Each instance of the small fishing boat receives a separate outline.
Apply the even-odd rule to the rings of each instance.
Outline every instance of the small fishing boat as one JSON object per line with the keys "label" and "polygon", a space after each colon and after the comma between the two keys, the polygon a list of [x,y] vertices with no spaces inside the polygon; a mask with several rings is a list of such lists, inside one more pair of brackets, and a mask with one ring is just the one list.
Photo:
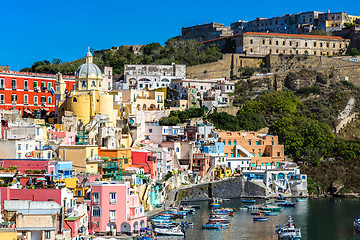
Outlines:
{"label": "small fishing boat", "polygon": [[211,218],[210,217],[209,222],[214,223],[229,223],[229,220],[227,219]]}
{"label": "small fishing boat", "polygon": [[219,224],[210,223],[202,225],[202,228],[205,229],[218,229],[222,228],[222,225]]}
{"label": "small fishing boat", "polygon": [[296,203],[293,203],[289,201],[286,201],[282,203],[278,203],[279,206],[286,207],[295,207]]}
{"label": "small fishing boat", "polygon": [[245,203],[256,203],[256,200],[248,199],[243,199],[242,202]]}
{"label": "small fishing boat", "polygon": [[288,224],[279,226],[278,225],[276,231],[280,240],[297,240],[301,239],[301,232],[300,228],[296,228],[295,223],[294,225],[291,216],[289,216]]}
{"label": "small fishing boat", "polygon": [[307,199],[305,198],[296,198],[296,202],[306,202]]}
{"label": "small fishing boat", "polygon": [[244,206],[250,210],[253,210],[258,209],[262,206],[260,205],[246,205]]}
{"label": "small fishing boat", "polygon": [[253,221],[264,222],[268,221],[268,218],[266,217],[253,217]]}
{"label": "small fishing boat", "polygon": [[277,213],[275,212],[268,212],[264,214],[267,216],[277,216]]}
{"label": "small fishing boat", "polygon": [[262,214],[259,212],[261,211],[255,211],[251,212],[251,215],[257,215],[257,216]]}
{"label": "small fishing boat", "polygon": [[231,199],[229,199],[223,198],[222,201],[231,201]]}
{"label": "small fishing boat", "polygon": [[354,221],[354,228],[358,231],[360,231],[360,217],[356,217]]}
{"label": "small fishing boat", "polygon": [[281,207],[277,206],[269,205],[265,205],[267,206],[261,206],[260,209],[261,210],[276,212],[280,212],[281,211]]}
{"label": "small fishing boat", "polygon": [[173,227],[175,228],[166,229],[168,228],[156,228],[154,229],[154,233],[158,234],[159,235],[177,236],[185,236],[186,231],[178,227]]}
{"label": "small fishing boat", "polygon": [[248,208],[244,207],[246,208],[242,207],[244,208],[239,208],[239,210],[248,210]]}
{"label": "small fishing boat", "polygon": [[215,198],[211,201],[213,201],[210,205],[210,207],[217,208],[221,207],[220,206],[220,200],[217,198]]}

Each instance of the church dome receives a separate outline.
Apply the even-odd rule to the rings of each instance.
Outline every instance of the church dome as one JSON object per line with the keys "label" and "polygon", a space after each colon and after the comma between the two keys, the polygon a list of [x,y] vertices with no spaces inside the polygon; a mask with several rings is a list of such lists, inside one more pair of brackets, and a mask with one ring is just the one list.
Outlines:
{"label": "church dome", "polygon": [[86,55],[86,63],[83,64],[77,69],[76,74],[76,79],[95,79],[102,80],[102,73],[100,69],[97,65],[93,63],[93,57],[90,51],[90,49]]}

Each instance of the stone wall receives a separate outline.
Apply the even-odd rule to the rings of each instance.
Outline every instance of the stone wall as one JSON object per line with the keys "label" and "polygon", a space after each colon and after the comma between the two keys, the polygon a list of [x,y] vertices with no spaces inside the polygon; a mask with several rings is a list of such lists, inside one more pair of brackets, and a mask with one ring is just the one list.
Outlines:
{"label": "stone wall", "polygon": [[197,201],[208,200],[213,197],[218,198],[228,198],[251,197],[265,197],[267,193],[266,190],[265,185],[263,186],[252,181],[248,181],[240,177],[237,177],[226,180],[198,185],[184,189],[180,189],[179,192],[178,201]]}
{"label": "stone wall", "polygon": [[259,67],[260,63],[264,62],[264,56],[258,56],[254,55],[250,56],[247,56],[243,54],[224,54],[221,59],[215,62],[187,67],[187,72],[186,76],[190,79],[203,79],[224,78],[230,79],[231,76],[239,76],[239,70],[238,72],[239,67]]}
{"label": "stone wall", "polygon": [[358,86],[360,86],[360,63],[350,62],[346,60],[339,59],[322,56],[295,55],[267,55],[265,58],[265,62],[266,66],[270,68],[272,73],[276,74],[275,78],[279,81],[285,75],[289,72],[298,72],[302,70],[302,69],[306,69],[323,73],[333,78],[337,81],[344,80],[347,76],[348,81],[353,83]]}

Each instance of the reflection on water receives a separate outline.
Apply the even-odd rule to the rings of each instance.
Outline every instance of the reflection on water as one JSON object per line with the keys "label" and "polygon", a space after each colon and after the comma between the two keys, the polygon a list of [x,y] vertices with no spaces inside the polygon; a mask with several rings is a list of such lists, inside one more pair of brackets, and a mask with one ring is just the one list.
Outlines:
{"label": "reflection on water", "polygon": [[[186,239],[202,240],[205,239],[224,240],[233,239],[255,239],[274,240],[278,239],[275,230],[276,226],[286,223],[290,214],[293,218],[294,222],[296,226],[301,228],[303,239],[313,239],[320,240],[325,239],[330,240],[337,239],[341,240],[354,239],[360,239],[360,233],[355,232],[353,226],[353,220],[355,216],[360,215],[360,201],[357,199],[311,199],[305,202],[298,202],[295,208],[283,208],[281,212],[276,216],[269,216],[269,222],[253,222],[249,211],[245,210],[237,210],[232,218],[228,229],[214,230],[205,230],[201,229],[201,225],[207,223],[210,211],[207,202],[194,202],[194,204],[200,204],[202,207],[198,209],[196,214],[187,217],[186,221],[194,222],[194,227],[188,229]],[[232,199],[231,201],[222,203],[220,207],[232,207],[238,209],[246,205],[239,199]],[[181,237],[160,237],[159,235],[158,239],[184,239]],[[266,200],[259,199],[256,204],[262,204]],[[295,202],[295,199],[291,200]]]}

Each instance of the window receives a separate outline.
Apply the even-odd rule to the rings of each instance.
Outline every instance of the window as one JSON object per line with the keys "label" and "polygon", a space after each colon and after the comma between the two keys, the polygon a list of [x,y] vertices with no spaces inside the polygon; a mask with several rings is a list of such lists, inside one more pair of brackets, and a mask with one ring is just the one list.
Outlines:
{"label": "window", "polygon": [[48,90],[50,90],[52,86],[51,82],[48,82]]}
{"label": "window", "polygon": [[0,103],[5,103],[4,94],[0,94]]}
{"label": "window", "polygon": [[276,41],[276,45],[278,45],[278,41]]}
{"label": "window", "polygon": [[99,206],[94,206],[93,209],[93,215],[92,213],[93,217],[100,217],[101,215],[101,210]]}
{"label": "window", "polygon": [[237,145],[237,141],[235,139],[233,143],[235,145]]}
{"label": "window", "polygon": [[99,202],[99,193],[98,192],[94,192],[93,195],[93,200],[94,204],[98,204]]}
{"label": "window", "polygon": [[255,153],[252,153],[252,156],[255,157]]}
{"label": "window", "polygon": [[21,144],[18,144],[18,150],[21,150]]}
{"label": "window", "polygon": [[256,141],[256,145],[259,145],[259,141]]}
{"label": "window", "polygon": [[77,196],[81,196],[81,190],[77,190]]}
{"label": "window", "polygon": [[315,41],[313,45],[314,45],[315,48],[316,46],[316,42]]}
{"label": "window", "polygon": [[82,81],[82,86],[80,87],[86,87],[86,81]]}
{"label": "window", "polygon": [[280,157],[280,152],[277,152],[277,156]]}
{"label": "window", "polygon": [[5,80],[4,79],[0,79],[0,88],[5,88]]}
{"label": "window", "polygon": [[16,83],[16,79],[13,79],[12,82],[12,89],[15,90],[16,90],[16,86],[17,88]]}
{"label": "window", "polygon": [[152,133],[152,129],[149,129],[149,133]]}
{"label": "window", "polygon": [[40,131],[40,129],[38,128],[36,128],[36,134],[39,135]]}
{"label": "window", "polygon": [[28,95],[26,94],[24,94],[24,104],[27,104],[28,102]]}
{"label": "window", "polygon": [[45,239],[50,239],[51,237],[51,232],[49,231],[44,231],[44,235]]}
{"label": "window", "polygon": [[251,38],[250,40],[250,44],[253,44],[253,40]]}
{"label": "window", "polygon": [[38,104],[38,96],[34,96],[34,104]]}
{"label": "window", "polygon": [[48,97],[48,103],[51,104],[52,102],[52,97]]}
{"label": "window", "polygon": [[272,45],[272,41],[270,39],[269,44],[270,45]]}
{"label": "window", "polygon": [[258,153],[258,157],[261,157],[261,153]]}
{"label": "window", "polygon": [[17,101],[17,95],[16,94],[12,94],[11,100],[12,98],[12,103],[16,103]]}
{"label": "window", "polygon": [[305,43],[305,47],[309,46],[308,45],[306,41]]}
{"label": "window", "polygon": [[283,41],[283,45],[287,44],[285,43],[287,42]]}
{"label": "window", "polygon": [[96,85],[95,81],[92,81],[91,87],[96,87]]}
{"label": "window", "polygon": [[110,195],[110,202],[111,204],[115,204],[116,202],[116,192],[111,192]]}
{"label": "window", "polygon": [[231,140],[229,140],[228,143],[228,145],[231,145]]}
{"label": "window", "polygon": [[46,104],[46,97],[45,96],[41,96],[41,104]]}
{"label": "window", "polygon": [[263,40],[262,43],[265,44],[265,40]]}
{"label": "window", "polygon": [[111,222],[115,222],[116,220],[116,210],[111,210],[109,211],[110,215],[110,220]]}
{"label": "window", "polygon": [[25,149],[28,150],[28,145],[27,143]]}
{"label": "window", "polygon": [[176,152],[179,152],[179,147],[177,147],[176,150]]}
{"label": "window", "polygon": [[231,157],[233,157],[233,154],[231,154]]}
{"label": "window", "polygon": [[24,90],[28,90],[28,80],[24,80]]}
{"label": "window", "polygon": [[33,84],[34,90],[37,90],[38,84],[37,80],[36,82],[35,80]]}
{"label": "window", "polygon": [[248,145],[251,145],[251,141],[248,141]]}
{"label": "window", "polygon": [[274,145],[274,141],[271,141],[271,145]]}

